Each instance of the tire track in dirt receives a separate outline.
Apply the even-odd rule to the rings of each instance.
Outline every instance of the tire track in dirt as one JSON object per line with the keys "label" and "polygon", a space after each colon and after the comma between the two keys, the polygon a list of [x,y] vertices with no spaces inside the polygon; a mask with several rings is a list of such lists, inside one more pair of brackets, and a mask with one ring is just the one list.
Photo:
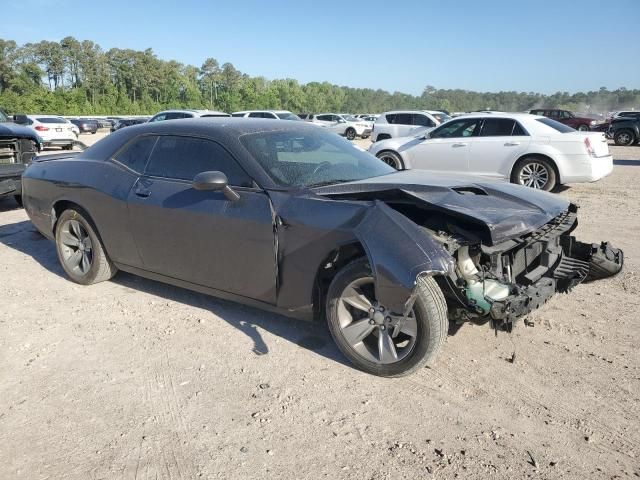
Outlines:
{"label": "tire track in dirt", "polygon": [[470,389],[476,393],[518,411],[523,405],[536,412],[540,416],[550,413],[556,417],[555,423],[568,430],[580,433],[584,438],[593,438],[595,434],[599,440],[597,443],[585,443],[587,448],[607,454],[618,453],[634,460],[637,456],[637,447],[640,443],[637,433],[628,440],[628,434],[619,431],[594,418],[590,412],[579,407],[575,408],[542,395],[537,391],[519,383],[517,388],[511,388],[511,383],[507,381],[493,383],[491,391],[478,386],[477,379],[465,370],[451,367],[436,366],[424,372],[427,373],[407,382],[408,390],[424,389],[430,391],[434,382],[442,382],[457,390],[463,395],[467,395]]}

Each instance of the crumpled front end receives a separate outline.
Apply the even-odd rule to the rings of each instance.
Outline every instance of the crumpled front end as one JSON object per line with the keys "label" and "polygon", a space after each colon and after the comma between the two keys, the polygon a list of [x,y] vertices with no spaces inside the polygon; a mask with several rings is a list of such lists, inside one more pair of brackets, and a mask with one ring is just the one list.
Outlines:
{"label": "crumpled front end", "polygon": [[585,244],[569,234],[577,227],[576,207],[572,204],[569,209],[531,234],[493,246],[461,244],[456,252],[456,274],[450,278],[453,294],[464,308],[454,309],[454,317],[458,320],[493,321],[495,326],[509,330],[515,321],[543,305],[556,293],[566,293],[582,282],[588,282],[616,275],[623,268],[624,253],[605,242],[598,244]]}

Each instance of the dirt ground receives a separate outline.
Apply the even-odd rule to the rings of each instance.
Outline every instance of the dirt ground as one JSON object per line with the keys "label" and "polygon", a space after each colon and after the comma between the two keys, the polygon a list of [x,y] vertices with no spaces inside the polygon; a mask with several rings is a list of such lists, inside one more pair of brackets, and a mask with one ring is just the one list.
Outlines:
{"label": "dirt ground", "polygon": [[324,326],[303,323],[122,273],[110,281],[86,288],[65,280],[52,244],[36,233],[23,210],[7,198],[0,203],[0,479],[333,479],[501,479],[530,478],[603,479],[640,477],[640,271],[640,147],[611,147],[617,162],[613,174],[599,183],[573,186],[560,194],[581,204],[579,237],[588,241],[609,240],[626,251],[626,270],[616,278],[578,287],[568,295],[559,295],[530,317],[530,327],[520,323],[513,334],[495,334],[487,327],[465,326],[447,341],[436,365],[407,378],[387,380],[353,370],[334,346]]}

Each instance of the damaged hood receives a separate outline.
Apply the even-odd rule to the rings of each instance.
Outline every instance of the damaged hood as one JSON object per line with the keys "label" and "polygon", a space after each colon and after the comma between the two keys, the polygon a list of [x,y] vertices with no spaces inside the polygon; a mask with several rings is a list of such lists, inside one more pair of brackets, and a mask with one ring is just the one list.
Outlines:
{"label": "damaged hood", "polygon": [[532,232],[567,210],[569,206],[568,201],[554,194],[504,182],[493,181],[470,176],[458,175],[452,176],[421,170],[407,170],[391,174],[358,181],[327,186],[314,189],[315,193],[328,196],[367,200],[381,200],[390,205],[413,204],[421,208],[446,215],[454,220],[451,233],[458,233],[481,237],[480,240],[493,245]]}

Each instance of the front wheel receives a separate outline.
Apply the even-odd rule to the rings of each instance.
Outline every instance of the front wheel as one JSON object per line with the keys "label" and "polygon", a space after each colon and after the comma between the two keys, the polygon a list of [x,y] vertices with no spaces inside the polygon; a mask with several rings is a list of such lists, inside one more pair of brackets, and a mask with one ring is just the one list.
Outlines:
{"label": "front wheel", "polygon": [[614,141],[616,145],[621,146],[627,146],[631,145],[635,142],[635,138],[633,132],[629,130],[622,130],[615,133],[614,137]]}
{"label": "front wheel", "polygon": [[404,166],[403,161],[399,154],[395,152],[391,151],[381,151],[376,156],[385,163],[397,170],[403,170]]}
{"label": "front wheel", "polygon": [[511,182],[536,189],[551,191],[556,187],[557,181],[556,171],[549,161],[543,158],[535,157],[525,157],[517,162],[512,173]]}
{"label": "front wheel", "polygon": [[339,349],[356,367],[368,373],[386,377],[397,377],[407,375],[421,368],[433,360],[447,336],[448,328],[447,306],[442,292],[432,277],[420,277],[417,282],[417,295],[413,308],[406,317],[389,311],[376,300],[374,280],[367,259],[363,258],[350,263],[339,272],[330,285],[327,298],[327,320],[330,332]]}
{"label": "front wheel", "polygon": [[349,140],[354,140],[356,137],[356,133],[355,129],[351,128],[348,128],[345,133],[346,138]]}
{"label": "front wheel", "polygon": [[114,276],[117,270],[109,258],[93,226],[86,218],[84,213],[74,209],[68,209],[61,214],[56,225],[56,248],[59,260],[65,272],[71,280],[79,284],[88,285],[108,280]]}

